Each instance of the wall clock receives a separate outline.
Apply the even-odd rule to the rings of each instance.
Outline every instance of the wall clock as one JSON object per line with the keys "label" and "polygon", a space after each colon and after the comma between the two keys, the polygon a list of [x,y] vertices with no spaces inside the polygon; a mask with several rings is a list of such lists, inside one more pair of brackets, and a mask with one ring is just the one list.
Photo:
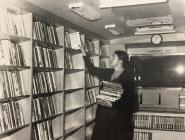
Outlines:
{"label": "wall clock", "polygon": [[151,36],[151,43],[155,45],[157,45],[161,44],[163,40],[162,35],[158,34],[155,34]]}

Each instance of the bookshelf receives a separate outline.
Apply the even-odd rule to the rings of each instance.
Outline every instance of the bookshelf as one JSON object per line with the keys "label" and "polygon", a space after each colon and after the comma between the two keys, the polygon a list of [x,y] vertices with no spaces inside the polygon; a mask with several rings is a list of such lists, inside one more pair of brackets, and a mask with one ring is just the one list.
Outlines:
{"label": "bookshelf", "polygon": [[[0,75],[0,97],[0,139],[7,139],[7,135],[10,140],[16,139],[18,136],[20,140],[28,139],[26,138],[31,138],[31,129],[32,125],[31,120],[31,114],[32,86],[31,82],[32,78],[32,61],[30,61],[32,57],[31,51],[32,49],[32,43],[31,38],[32,34],[31,30],[32,22],[32,14],[27,12],[19,13],[14,12],[9,9],[2,9],[1,12],[1,17],[3,21],[0,26]],[[29,21],[29,24],[24,25],[25,21]]]}
{"label": "bookshelf", "polygon": [[33,88],[32,94],[33,92],[32,109],[32,139],[39,140],[63,139],[63,108],[64,94],[63,96],[64,90],[63,86],[64,68],[64,46],[63,42],[64,38],[64,26],[57,24],[52,21],[37,15],[33,15],[33,26],[32,30],[33,34],[33,77],[32,75],[33,81]]}
{"label": "bookshelf", "polygon": [[73,139],[84,140],[85,133],[84,122],[84,85],[85,81],[84,72],[85,74],[84,68],[84,64],[82,54],[79,47],[78,48],[78,44],[80,45],[81,41],[81,37],[79,32],[73,29],[69,28],[65,30],[65,47],[64,51],[65,55],[64,65],[65,71],[64,69],[65,74],[64,81],[64,90],[65,88],[64,96],[65,99],[64,104],[64,133],[64,139],[69,140]]}
{"label": "bookshelf", "polygon": [[[65,55],[65,77],[65,108],[64,106],[65,114],[65,120],[64,118],[65,124],[64,122],[65,138],[67,139],[71,139],[84,140],[89,138],[91,134],[87,132],[89,132],[90,131],[88,127],[90,125],[92,126],[95,118],[94,112],[96,104],[95,96],[99,91],[99,80],[88,73],[85,67],[81,51],[77,45],[82,43],[86,44],[86,48],[85,48],[89,53],[91,59],[94,64],[94,65],[99,66],[99,42],[98,40],[94,40],[86,39],[85,35],[81,34],[77,31],[72,29],[68,29],[65,33],[65,51],[64,49]],[[91,129],[92,132],[93,126]]]}
{"label": "bookshelf", "polygon": [[[185,136],[184,130],[185,126],[184,119],[184,109],[181,108],[181,102],[183,98],[181,98],[181,95],[183,95],[183,89],[181,88],[154,88],[140,88],[136,89],[138,90],[139,110],[135,113],[134,114],[134,139],[137,140],[141,139],[141,137],[145,137],[148,140],[155,140],[162,139],[166,140],[167,139],[171,140],[176,139],[181,139]],[[153,100],[150,102],[151,98]]]}
{"label": "bookshelf", "polygon": [[[92,135],[94,124],[96,108],[97,108],[96,99],[96,97],[99,93],[99,80],[97,77],[93,76],[86,70],[85,77],[85,112],[85,129],[86,127],[85,134],[85,138],[86,140],[90,140]],[[89,53],[88,54],[90,58],[91,61],[95,67],[99,67],[100,63],[100,41],[98,40],[90,40],[92,41],[87,40],[86,43],[86,48],[84,49],[88,50]]]}
{"label": "bookshelf", "polygon": [[99,66],[99,40],[86,39],[85,35],[76,30],[64,26],[53,19],[33,13],[25,11],[19,12],[7,9],[7,10],[1,12],[0,16],[5,20],[0,25],[0,87],[0,139],[3,140],[7,139],[12,140],[18,139],[23,140],[82,140],[89,139],[92,133],[96,109],[96,102],[95,97],[99,92],[99,80],[88,73],[85,68],[81,51],[76,44],[82,42],[86,43],[90,53],[90,57],[95,66]]}
{"label": "bookshelf", "polygon": [[[155,112],[149,111],[151,112],[145,111],[140,111],[134,114],[134,121],[135,133],[135,138],[136,140],[140,138],[136,135],[143,135],[147,139],[151,140],[164,139],[169,139],[171,140],[175,138],[178,139],[182,139],[184,136],[184,113],[180,113],[166,112],[167,113],[161,112]],[[138,138],[136,138],[137,136]],[[139,133],[141,134],[138,134]]]}

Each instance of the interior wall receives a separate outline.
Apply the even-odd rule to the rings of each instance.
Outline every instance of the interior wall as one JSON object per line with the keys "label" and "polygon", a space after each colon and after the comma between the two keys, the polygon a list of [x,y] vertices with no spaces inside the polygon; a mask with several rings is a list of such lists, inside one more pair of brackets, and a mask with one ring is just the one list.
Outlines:
{"label": "interior wall", "polygon": [[[137,43],[150,43],[151,41],[151,36],[153,35],[144,35],[142,36],[138,36],[124,37],[116,39],[111,40],[110,43],[111,44],[122,44]],[[174,33],[172,34],[162,34],[163,38],[163,42],[178,41],[185,41],[185,33]]]}

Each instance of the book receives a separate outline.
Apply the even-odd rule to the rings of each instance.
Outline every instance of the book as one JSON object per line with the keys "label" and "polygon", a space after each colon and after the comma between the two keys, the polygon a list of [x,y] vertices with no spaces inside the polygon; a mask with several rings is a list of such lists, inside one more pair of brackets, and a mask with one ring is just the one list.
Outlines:
{"label": "book", "polygon": [[101,82],[100,90],[100,94],[96,96],[96,100],[98,104],[109,107],[112,107],[112,104],[121,98],[124,91],[121,84],[112,82],[104,81]]}
{"label": "book", "polygon": [[74,33],[69,33],[70,43],[71,44],[71,48],[76,49],[80,49],[79,46],[80,45],[81,46],[82,45],[81,41],[80,34],[79,32],[72,32]]}

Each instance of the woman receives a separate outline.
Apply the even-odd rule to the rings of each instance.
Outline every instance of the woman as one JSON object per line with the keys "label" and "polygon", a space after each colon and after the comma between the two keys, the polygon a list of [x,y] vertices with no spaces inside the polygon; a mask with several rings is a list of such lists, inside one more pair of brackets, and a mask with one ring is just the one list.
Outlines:
{"label": "woman", "polygon": [[133,113],[135,109],[135,104],[134,102],[136,97],[134,93],[135,86],[134,77],[134,72],[129,63],[129,58],[127,53],[123,51],[115,51],[112,56],[111,60],[111,64],[112,68],[108,68],[106,69],[94,67],[84,49],[82,46],[80,46],[84,59],[85,64],[89,72],[93,75],[97,76],[101,79],[107,81],[115,82],[117,83],[121,83],[122,86],[124,90],[124,92],[121,98],[113,104],[113,107],[111,108],[100,105],[99,104],[96,112],[95,125],[92,137],[92,140],[132,140],[133,132],[133,128],[132,121]]}

